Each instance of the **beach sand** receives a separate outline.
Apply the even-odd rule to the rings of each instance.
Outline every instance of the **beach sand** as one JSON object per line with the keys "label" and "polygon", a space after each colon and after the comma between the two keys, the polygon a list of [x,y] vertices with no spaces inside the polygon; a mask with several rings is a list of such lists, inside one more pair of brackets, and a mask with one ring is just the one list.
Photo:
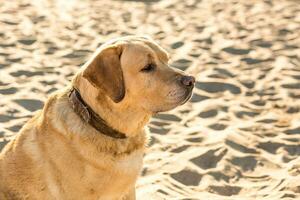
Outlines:
{"label": "beach sand", "polygon": [[215,199],[219,200],[270,199],[300,199],[300,2],[295,0],[251,0],[247,1],[229,0],[182,0],[123,1],[35,0],[9,1],[0,2],[0,149],[12,138],[36,110],[40,109],[50,93],[67,85],[73,74],[91,55],[99,45],[111,38],[134,34],[146,34],[152,37],[171,54],[170,64],[196,76],[197,82],[192,99],[186,104],[170,112],[158,114],[150,123],[151,137],[149,148],[144,160],[144,168],[137,184],[137,199]]}

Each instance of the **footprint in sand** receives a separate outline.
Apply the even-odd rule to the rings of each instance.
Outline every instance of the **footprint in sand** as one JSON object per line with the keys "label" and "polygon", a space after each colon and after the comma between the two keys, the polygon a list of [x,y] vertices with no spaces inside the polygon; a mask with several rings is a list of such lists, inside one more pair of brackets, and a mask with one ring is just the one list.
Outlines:
{"label": "footprint in sand", "polygon": [[13,94],[14,94],[19,90],[15,87],[8,87],[10,88],[6,88],[0,89],[0,94],[6,95]]}
{"label": "footprint in sand", "polygon": [[190,160],[193,163],[203,169],[206,169],[215,168],[220,160],[224,157],[227,152],[227,149],[221,148],[217,148],[219,149],[209,150],[205,153],[201,155]]}
{"label": "footprint in sand", "polygon": [[32,112],[40,109],[43,107],[43,102],[39,100],[33,99],[17,99],[13,101],[17,103],[17,104],[21,106],[27,110]]}
{"label": "footprint in sand", "polygon": [[241,89],[239,87],[229,83],[215,82],[196,82],[196,88],[203,90],[207,92],[212,93],[223,92],[227,90],[231,92],[233,94],[239,94],[241,93]]}
{"label": "footprint in sand", "polygon": [[191,186],[195,186],[199,185],[200,182],[202,177],[200,174],[195,171],[187,169],[184,169],[176,173],[170,174],[171,177],[177,181],[185,185]]}

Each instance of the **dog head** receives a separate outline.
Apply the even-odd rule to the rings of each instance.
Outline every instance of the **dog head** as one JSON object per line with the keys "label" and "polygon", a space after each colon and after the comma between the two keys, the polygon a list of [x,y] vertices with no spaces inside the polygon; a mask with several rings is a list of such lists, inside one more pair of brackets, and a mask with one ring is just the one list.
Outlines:
{"label": "dog head", "polygon": [[170,110],[177,106],[185,103],[191,96],[195,81],[194,77],[189,76],[182,71],[173,68],[168,65],[169,57],[165,50],[151,39],[146,37],[128,36],[112,41],[101,46],[84,68],[83,73],[83,77],[87,80],[104,95],[105,95],[115,104],[124,104],[138,107],[149,113],[155,113]]}

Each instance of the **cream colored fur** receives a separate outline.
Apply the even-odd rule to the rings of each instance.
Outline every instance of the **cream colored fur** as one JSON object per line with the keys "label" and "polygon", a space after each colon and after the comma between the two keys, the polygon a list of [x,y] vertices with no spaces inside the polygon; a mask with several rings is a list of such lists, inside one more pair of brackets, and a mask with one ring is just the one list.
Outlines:
{"label": "cream colored fur", "polygon": [[[135,186],[136,180],[142,168],[142,162],[147,142],[147,130],[145,126],[153,114],[160,111],[169,110],[179,105],[184,101],[183,95],[183,89],[179,87],[175,80],[176,76],[182,76],[182,72],[176,71],[167,65],[168,57],[165,51],[150,39],[142,37],[125,37],[102,46],[88,63],[79,70],[70,85],[50,96],[46,102],[44,108],[28,121],[16,136],[4,149],[0,155],[0,200],[34,199],[41,200],[108,200],[135,199]],[[115,77],[123,81],[125,94],[117,104],[102,85],[96,85],[88,77],[84,77],[86,70],[91,70],[91,62],[101,58],[97,57],[108,48],[119,48],[123,52],[120,56],[120,65],[122,72],[122,77]],[[86,103],[105,120],[111,126],[127,135],[128,139],[114,139],[101,134],[88,124],[81,120],[71,107],[68,98],[68,93],[72,86],[78,89]],[[142,73],[141,69],[149,62],[155,63],[157,68],[155,73]],[[92,74],[100,75],[96,65]],[[112,85],[112,89],[117,89],[121,86]]]}

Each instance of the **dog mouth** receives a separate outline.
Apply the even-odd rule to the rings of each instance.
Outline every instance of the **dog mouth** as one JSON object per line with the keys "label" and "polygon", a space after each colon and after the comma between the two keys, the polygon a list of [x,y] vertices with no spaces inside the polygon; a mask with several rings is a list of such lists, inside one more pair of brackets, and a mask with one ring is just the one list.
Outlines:
{"label": "dog mouth", "polygon": [[168,96],[169,96],[169,101],[170,99],[172,103],[176,105],[183,105],[185,103],[191,98],[192,94],[193,87],[188,87],[190,88],[185,88],[184,90],[180,89],[182,90],[174,90],[170,92]]}
{"label": "dog mouth", "polygon": [[193,92],[192,94],[193,88],[191,88],[187,90],[185,95],[184,96],[183,100],[180,102],[180,106],[181,105],[185,104],[189,99],[190,101],[190,97],[191,99]]}
{"label": "dog mouth", "polygon": [[192,95],[193,87],[192,87],[185,89],[185,91],[179,91],[174,90],[170,92],[168,96],[173,98],[169,98],[168,105],[168,106],[161,107],[153,112],[155,113],[164,112],[175,108],[176,107],[184,104],[190,99]]}

